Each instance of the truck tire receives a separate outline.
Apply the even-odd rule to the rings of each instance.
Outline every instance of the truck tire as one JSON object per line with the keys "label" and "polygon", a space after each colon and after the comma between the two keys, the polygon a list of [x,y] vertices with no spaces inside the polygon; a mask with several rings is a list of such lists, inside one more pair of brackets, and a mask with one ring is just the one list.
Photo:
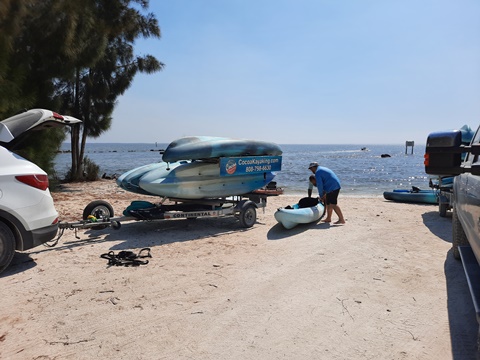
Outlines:
{"label": "truck tire", "polygon": [[455,206],[453,207],[452,224],[452,246],[453,254],[454,258],[458,260],[460,259],[460,255],[458,247],[461,246],[469,245],[468,240],[466,236],[462,226],[459,220]]}
{"label": "truck tire", "polygon": [[15,251],[15,239],[13,233],[7,225],[0,221],[0,273],[8,267],[10,263],[13,258]]}

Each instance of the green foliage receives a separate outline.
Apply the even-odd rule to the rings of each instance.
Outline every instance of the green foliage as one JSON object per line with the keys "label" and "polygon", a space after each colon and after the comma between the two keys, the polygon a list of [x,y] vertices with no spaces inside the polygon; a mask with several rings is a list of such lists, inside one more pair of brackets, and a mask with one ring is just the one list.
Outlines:
{"label": "green foliage", "polygon": [[[0,7],[0,119],[13,115],[20,109],[36,107],[51,109],[60,113],[72,115],[82,120],[83,124],[73,128],[71,133],[72,151],[71,180],[83,180],[84,149],[87,137],[97,137],[110,128],[112,121],[112,114],[118,98],[127,90],[138,72],[151,73],[161,70],[164,65],[151,55],[136,56],[134,52],[135,39],[161,36],[158,22],[153,14],[145,13],[149,4],[149,0],[2,0]],[[50,169],[57,149],[63,139],[59,132],[56,136],[39,136],[29,143],[30,150],[24,150],[28,157],[46,169]]]}
{"label": "green foliage", "polygon": [[[82,164],[82,179],[86,181],[95,181],[99,179],[99,177],[100,167],[88,157],[84,157]],[[72,178],[71,168],[67,173],[65,180],[68,181],[74,181]]]}
{"label": "green foliage", "polygon": [[98,180],[99,176],[99,172],[100,170],[99,166],[92,161],[92,160],[87,157],[85,157],[83,162],[84,168],[84,174],[85,180],[89,181],[93,181]]}

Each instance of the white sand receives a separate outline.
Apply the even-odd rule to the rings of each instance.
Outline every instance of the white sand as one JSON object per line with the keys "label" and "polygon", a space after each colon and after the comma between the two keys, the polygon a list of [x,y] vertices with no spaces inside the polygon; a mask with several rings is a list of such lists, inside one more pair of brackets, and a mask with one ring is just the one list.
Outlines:
{"label": "white sand", "polygon": [[[264,212],[259,209],[257,222],[252,228],[243,229],[235,218],[160,221],[123,223],[121,230],[80,231],[76,240],[73,231],[67,231],[55,248],[39,247],[15,256],[13,265],[0,277],[1,300],[0,313],[0,359],[374,359],[474,359],[477,324],[461,264],[451,256],[451,218],[439,218],[437,206],[393,203],[379,198],[351,198],[340,195],[339,203],[347,220],[347,225],[309,224],[286,230],[276,223],[273,214],[277,208],[296,202],[298,198],[286,196],[271,198]],[[105,180],[92,183],[68,185],[64,192],[53,194],[62,220],[79,220],[86,205],[92,200],[103,199],[111,202],[118,216],[132,200],[148,198],[124,192],[112,181]],[[153,257],[149,264],[136,267],[109,267],[100,255],[109,251],[131,250],[136,252],[149,246]]]}

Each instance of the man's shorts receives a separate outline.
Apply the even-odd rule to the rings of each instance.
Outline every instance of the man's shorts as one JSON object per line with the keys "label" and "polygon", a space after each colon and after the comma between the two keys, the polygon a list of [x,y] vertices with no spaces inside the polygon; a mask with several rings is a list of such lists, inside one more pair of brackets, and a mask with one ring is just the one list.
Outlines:
{"label": "man's shorts", "polygon": [[338,196],[340,191],[340,189],[336,189],[338,190],[335,190],[326,194],[326,205],[337,205]]}

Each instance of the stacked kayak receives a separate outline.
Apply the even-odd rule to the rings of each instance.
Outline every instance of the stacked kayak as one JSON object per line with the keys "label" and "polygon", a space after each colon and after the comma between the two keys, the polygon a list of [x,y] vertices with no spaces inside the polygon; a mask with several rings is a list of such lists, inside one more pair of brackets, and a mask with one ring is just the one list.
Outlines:
{"label": "stacked kayak", "polygon": [[438,197],[439,191],[435,189],[427,190],[421,190],[415,187],[411,189],[396,189],[392,191],[388,192],[384,192],[383,195],[386,200],[390,200],[400,202],[418,203],[433,204],[438,204]]}
{"label": "stacked kayak", "polygon": [[117,180],[117,184],[123,189],[135,193],[181,199],[195,199],[214,198],[241,195],[263,188],[272,181],[277,171],[281,169],[281,151],[277,144],[252,140],[245,140],[211,137],[189,137],[174,141],[168,146],[163,155],[164,161],[139,167],[122,174]]}
{"label": "stacked kayak", "polygon": [[315,198],[303,198],[296,204],[284,208],[280,208],[275,212],[274,216],[278,223],[282,224],[284,228],[291,229],[300,224],[306,224],[315,222],[321,219],[325,212],[324,205]]}
{"label": "stacked kayak", "polygon": [[255,140],[237,139],[221,137],[201,136],[190,136],[181,138],[170,143],[163,153],[162,161],[169,162],[173,162],[188,159],[192,160],[207,159],[212,159],[224,157],[253,156],[278,156],[282,154],[280,147],[274,143]]}

